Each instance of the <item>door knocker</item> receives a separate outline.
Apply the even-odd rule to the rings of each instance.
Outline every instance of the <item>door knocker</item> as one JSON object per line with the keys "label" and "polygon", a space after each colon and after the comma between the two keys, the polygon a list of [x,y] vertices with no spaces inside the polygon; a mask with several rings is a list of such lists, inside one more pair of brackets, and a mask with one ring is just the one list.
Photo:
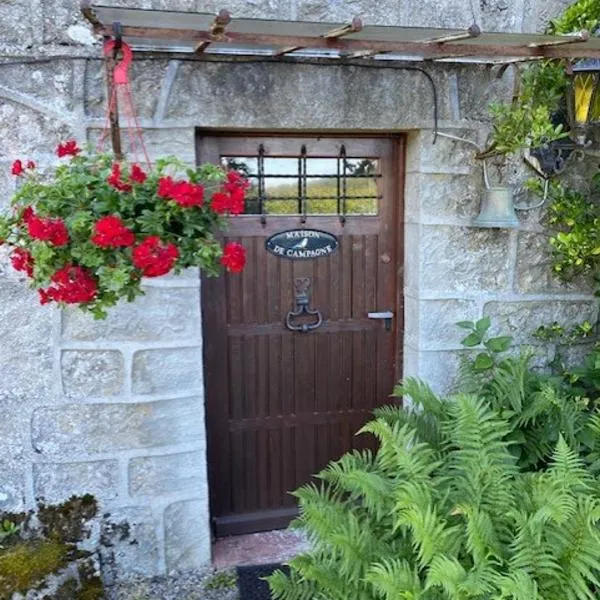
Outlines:
{"label": "door knocker", "polygon": [[[309,308],[310,300],[310,278],[297,278],[295,281],[295,309],[287,313],[285,324],[290,331],[306,332],[316,329],[321,326],[323,319],[319,310]],[[307,315],[316,317],[315,321],[311,323],[294,324],[293,321],[303,315]]]}

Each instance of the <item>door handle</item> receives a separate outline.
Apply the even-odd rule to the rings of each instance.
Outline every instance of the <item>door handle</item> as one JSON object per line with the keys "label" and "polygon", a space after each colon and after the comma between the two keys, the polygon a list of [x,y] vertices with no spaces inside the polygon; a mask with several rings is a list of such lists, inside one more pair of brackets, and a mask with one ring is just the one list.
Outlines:
{"label": "door handle", "polygon": [[394,317],[394,313],[391,311],[382,311],[380,312],[368,312],[368,318],[370,319],[383,320],[384,322],[386,331],[391,331],[391,326],[392,320]]}

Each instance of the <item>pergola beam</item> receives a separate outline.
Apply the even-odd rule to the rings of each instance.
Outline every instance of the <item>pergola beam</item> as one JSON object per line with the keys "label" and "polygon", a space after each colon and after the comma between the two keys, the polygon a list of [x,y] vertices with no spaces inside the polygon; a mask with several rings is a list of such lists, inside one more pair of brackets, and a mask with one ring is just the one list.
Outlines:
{"label": "pergola beam", "polygon": [[461,32],[427,40],[424,40],[423,43],[432,44],[443,44],[461,41],[478,37],[481,35],[481,30],[478,25],[474,24],[469,27],[468,31]]}
{"label": "pergola beam", "polygon": [[203,41],[197,44],[194,51],[199,54],[203,53],[210,44],[214,41],[226,41],[225,31],[227,26],[231,21],[231,15],[228,10],[222,9],[216,16],[211,26],[210,33],[213,39],[209,41]]}
{"label": "pergola beam", "polygon": [[562,46],[563,45],[584,42],[588,41],[590,35],[588,31],[584,31],[574,34],[566,35],[561,39],[543,42],[533,42],[527,45],[530,47],[535,48]]}
{"label": "pergola beam", "polygon": [[363,29],[363,25],[362,20],[358,17],[354,17],[351,23],[337,28],[329,31],[322,36],[326,39],[331,40],[340,38],[350,34],[359,32]]}
{"label": "pergola beam", "polygon": [[[126,22],[121,33],[134,44],[136,39],[156,39],[168,42],[186,42],[193,45],[197,53],[201,53],[214,41],[225,42],[233,47],[251,45],[281,48],[270,56],[277,58],[301,49],[337,50],[343,58],[365,58],[383,53],[395,53],[427,60],[478,57],[485,59],[533,60],[543,58],[600,58],[600,48],[586,32],[552,39],[540,37],[540,41],[535,41],[535,37],[528,39],[521,34],[517,45],[507,33],[507,44],[494,37],[487,41],[486,35],[475,25],[465,32],[452,33],[426,40],[396,40],[368,39],[368,28],[363,29],[361,20],[355,17],[351,24],[338,27],[320,35],[292,35],[275,31],[259,33],[225,30],[231,19],[228,11],[221,11],[208,30],[134,26]],[[88,1],[82,5],[82,12],[94,26],[96,33],[107,36],[112,36],[111,23],[99,22]],[[349,34],[363,31],[359,39]],[[462,41],[473,38],[479,38],[467,44]]]}

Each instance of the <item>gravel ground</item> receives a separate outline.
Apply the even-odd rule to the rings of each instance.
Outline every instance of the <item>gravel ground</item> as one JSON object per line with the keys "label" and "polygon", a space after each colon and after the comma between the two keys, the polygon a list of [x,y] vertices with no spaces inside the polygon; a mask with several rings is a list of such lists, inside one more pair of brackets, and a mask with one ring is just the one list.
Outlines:
{"label": "gravel ground", "polygon": [[148,579],[135,580],[126,584],[121,584],[112,588],[107,591],[106,600],[239,600],[237,587],[235,583],[235,570],[218,571],[197,573],[188,573]]}

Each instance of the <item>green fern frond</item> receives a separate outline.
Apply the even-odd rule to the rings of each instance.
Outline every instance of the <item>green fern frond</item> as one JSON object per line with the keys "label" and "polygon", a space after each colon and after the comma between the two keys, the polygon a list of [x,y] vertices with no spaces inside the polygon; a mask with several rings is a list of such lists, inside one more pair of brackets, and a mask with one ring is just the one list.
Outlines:
{"label": "green fern frond", "polygon": [[425,600],[424,596],[424,592],[418,570],[410,565],[406,560],[390,559],[375,564],[370,567],[366,575],[365,579],[373,588],[378,595],[377,597],[383,600]]}

